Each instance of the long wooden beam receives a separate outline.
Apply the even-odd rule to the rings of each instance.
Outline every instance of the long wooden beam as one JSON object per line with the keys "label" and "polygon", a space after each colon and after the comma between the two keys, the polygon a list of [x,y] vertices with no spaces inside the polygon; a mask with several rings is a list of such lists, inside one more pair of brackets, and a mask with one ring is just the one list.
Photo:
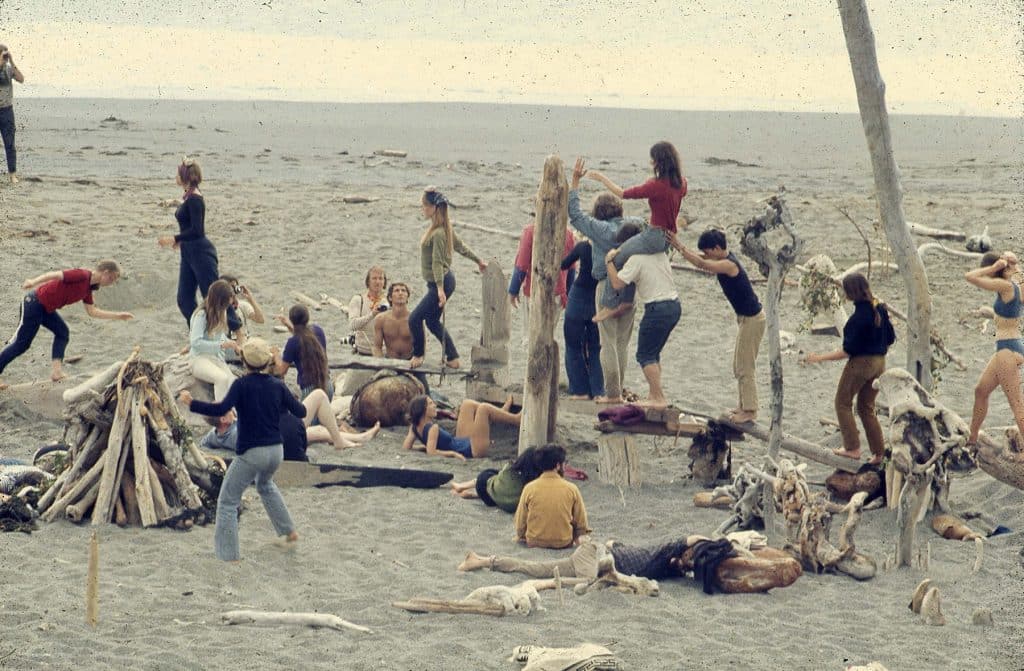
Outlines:
{"label": "long wooden beam", "polygon": [[415,368],[410,367],[407,360],[375,357],[353,357],[349,359],[331,361],[328,365],[329,369],[336,370],[348,370],[352,369],[363,370],[390,370],[408,373],[421,373],[431,375],[441,375],[454,377],[469,378],[475,377],[476,373],[446,367],[442,370],[439,366],[425,364]]}

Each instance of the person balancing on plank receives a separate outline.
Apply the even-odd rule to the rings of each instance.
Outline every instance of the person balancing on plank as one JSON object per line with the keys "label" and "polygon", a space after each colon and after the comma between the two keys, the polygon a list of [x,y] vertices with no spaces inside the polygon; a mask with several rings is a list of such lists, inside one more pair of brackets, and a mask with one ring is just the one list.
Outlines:
{"label": "person balancing on plank", "polygon": [[[69,329],[57,311],[63,307],[82,301],[88,315],[98,319],[127,320],[134,318],[131,313],[106,311],[95,307],[92,292],[117,282],[121,273],[118,263],[109,259],[99,262],[93,270],[81,268],[52,271],[24,281],[21,287],[27,291],[22,301],[20,319],[14,336],[0,354],[0,375],[9,363],[29,349],[41,326],[53,332],[51,381],[59,381],[64,379],[62,364],[69,337]],[[0,382],[0,390],[8,386]]]}

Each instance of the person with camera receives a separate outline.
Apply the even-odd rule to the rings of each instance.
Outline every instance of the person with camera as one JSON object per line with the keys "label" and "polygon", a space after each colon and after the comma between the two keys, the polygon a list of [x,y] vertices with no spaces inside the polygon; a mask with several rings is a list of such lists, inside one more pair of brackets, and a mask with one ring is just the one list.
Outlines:
{"label": "person with camera", "polygon": [[228,310],[227,317],[229,336],[237,342],[240,346],[244,344],[248,336],[247,326],[249,322],[260,324],[265,324],[265,316],[260,306],[247,286],[241,284],[239,278],[233,275],[223,274],[219,279],[226,281],[232,287],[233,295],[231,306]]}
{"label": "person with camera", "polygon": [[24,76],[15,64],[11,53],[5,45],[0,44],[0,136],[4,146],[9,179],[11,184],[17,184],[16,168],[15,123],[13,107],[13,82],[24,83]]}
{"label": "person with camera", "polygon": [[387,277],[385,271],[377,266],[373,266],[367,271],[364,281],[367,291],[353,296],[348,307],[350,334],[343,342],[352,346],[354,352],[366,356],[373,356],[374,330],[374,321],[377,316],[388,309],[388,304],[384,294],[387,283]]}

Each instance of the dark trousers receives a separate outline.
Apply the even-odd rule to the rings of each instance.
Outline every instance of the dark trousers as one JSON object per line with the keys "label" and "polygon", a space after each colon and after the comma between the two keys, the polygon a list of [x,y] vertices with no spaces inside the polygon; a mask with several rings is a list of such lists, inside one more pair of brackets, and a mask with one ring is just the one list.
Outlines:
{"label": "dark trousers", "polygon": [[[430,282],[424,295],[418,304],[411,312],[409,318],[409,325],[412,337],[414,357],[423,357],[425,353],[425,342],[424,323],[433,335],[443,344],[445,362],[459,358],[458,352],[449,334],[443,326],[441,322],[442,311],[438,304],[437,283]],[[443,277],[443,289],[449,302],[456,288],[455,276],[450,271]]]}
{"label": "dark trousers", "polygon": [[598,325],[589,318],[573,317],[568,310],[564,317],[563,325],[566,354],[566,371],[568,379],[570,395],[587,395],[593,397],[604,395],[604,386],[603,373],[600,361],[600,352],[601,348]]}
{"label": "dark trousers", "polygon": [[54,334],[54,339],[51,352],[53,360],[62,360],[69,340],[69,329],[64,321],[57,312],[48,313],[38,300],[34,292],[25,295],[21,305],[21,314],[19,324],[14,336],[6,347],[0,353],[0,373],[2,373],[8,364],[29,349],[41,326],[46,328]]}
{"label": "dark trousers", "polygon": [[6,160],[8,173],[16,173],[15,123],[13,106],[10,107],[0,108],[0,138],[2,138],[6,156]]}
{"label": "dark trousers", "polygon": [[660,354],[670,334],[680,319],[681,313],[681,305],[678,299],[646,303],[644,307],[644,315],[639,326],[638,337],[637,360],[641,367],[660,362]]}
{"label": "dark trousers", "polygon": [[209,286],[218,278],[218,259],[216,249],[206,237],[196,240],[186,241],[179,243],[181,260],[180,265],[177,298],[178,307],[188,324],[193,313],[197,306],[196,293],[197,289],[205,299]]}

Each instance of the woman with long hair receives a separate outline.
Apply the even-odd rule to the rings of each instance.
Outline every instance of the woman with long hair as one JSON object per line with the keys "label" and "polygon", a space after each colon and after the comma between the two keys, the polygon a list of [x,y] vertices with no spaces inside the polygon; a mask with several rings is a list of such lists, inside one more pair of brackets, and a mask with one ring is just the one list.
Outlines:
{"label": "woman with long hair", "polygon": [[[678,152],[670,142],[661,141],[654,144],[649,151],[653,177],[642,184],[631,188],[623,189],[600,172],[586,169],[583,174],[593,180],[601,182],[611,193],[622,199],[647,199],[650,210],[650,227],[621,247],[615,259],[616,268],[621,269],[632,255],[651,254],[668,251],[668,241],[666,234],[674,235],[677,231],[676,221],[678,217],[681,203],[687,192],[687,181],[683,175]],[[615,291],[607,284],[600,298],[600,308],[593,320],[598,322],[629,309],[634,299],[635,288]]]}
{"label": "woman with long hair", "polygon": [[225,362],[224,350],[240,351],[239,345],[228,337],[227,312],[233,298],[233,292],[229,283],[220,279],[210,284],[203,305],[194,311],[189,322],[190,328],[190,341],[189,358],[193,376],[197,379],[214,385],[214,400],[222,400],[236,377]]}
{"label": "woman with long hair", "polygon": [[995,351],[982,373],[975,388],[975,397],[970,427],[969,444],[975,444],[988,411],[989,397],[997,386],[1002,387],[1021,436],[1024,437],[1024,392],[1022,392],[1020,367],[1024,364],[1024,341],[1021,337],[1021,319],[1024,315],[1024,307],[1021,296],[1021,273],[1017,257],[1011,252],[998,253],[988,252],[982,258],[980,267],[965,274],[965,279],[972,284],[996,294],[993,306],[996,335]]}
{"label": "woman with long hair", "polygon": [[218,278],[218,260],[216,248],[205,235],[205,200],[198,187],[203,179],[201,167],[197,161],[186,157],[179,165],[176,174],[176,183],[185,190],[181,202],[174,213],[179,226],[179,234],[171,236],[162,236],[157,240],[160,247],[180,249],[180,264],[177,294],[177,303],[182,315],[189,323],[197,306],[196,295],[197,288],[202,297],[206,298],[209,288]]}
{"label": "woman with long hair", "polygon": [[490,426],[492,421],[519,427],[522,413],[509,412],[512,402],[511,395],[501,408],[469,399],[465,399],[460,406],[454,435],[443,429],[435,423],[438,407],[428,395],[418,395],[410,401],[408,411],[410,426],[402,446],[405,449],[412,449],[417,440],[424,444],[427,454],[459,459],[486,457],[490,447]]}
{"label": "woman with long hair", "polygon": [[465,245],[454,231],[449,212],[451,205],[446,197],[435,188],[431,187],[424,192],[421,203],[423,217],[431,222],[420,239],[421,269],[423,277],[427,284],[427,292],[409,315],[409,325],[413,342],[413,354],[409,366],[414,368],[422,365],[425,353],[424,323],[433,335],[443,344],[445,365],[454,368],[459,366],[459,354],[449,334],[440,320],[447,301],[455,291],[455,277],[451,270],[454,251],[477,263],[481,273],[486,269],[487,264]]}
{"label": "woman with long hair", "polygon": [[856,396],[857,413],[861,421],[872,456],[871,465],[879,465],[885,457],[885,444],[883,432],[875,412],[875,402],[878,392],[872,384],[885,370],[885,357],[889,347],[895,342],[896,338],[885,304],[878,301],[873,295],[866,277],[858,272],[844,276],[842,283],[846,298],[855,303],[855,310],[844,326],[842,348],[828,353],[808,353],[805,359],[807,363],[817,363],[825,361],[848,360],[841,375],[835,397],[835,409],[844,447],[833,451],[836,455],[856,459],[861,456],[860,441],[853,413],[853,403]]}
{"label": "woman with long hair", "polygon": [[485,469],[478,474],[477,478],[468,481],[451,483],[452,493],[464,499],[479,499],[489,507],[496,507],[511,514],[515,513],[524,486],[538,477],[541,472],[536,462],[536,448],[532,447],[526,450],[514,460],[507,463],[500,471],[495,469]]}
{"label": "woman with long hair", "polygon": [[322,389],[330,399],[333,395],[333,386],[330,381],[326,348],[326,335],[319,325],[309,323],[310,316],[307,308],[299,303],[290,308],[287,320],[278,318],[293,334],[286,343],[283,351],[275,362],[277,374],[283,376],[293,365],[297,372],[297,382],[304,400],[315,389]]}

